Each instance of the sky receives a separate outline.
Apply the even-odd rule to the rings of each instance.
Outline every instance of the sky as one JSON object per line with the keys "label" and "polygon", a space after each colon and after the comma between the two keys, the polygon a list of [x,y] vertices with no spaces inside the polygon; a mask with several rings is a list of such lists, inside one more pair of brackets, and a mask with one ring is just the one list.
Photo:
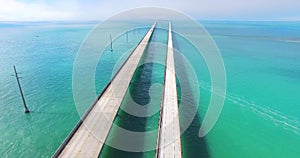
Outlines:
{"label": "sky", "polygon": [[300,21],[300,0],[104,0],[27,0],[0,0],[0,21],[49,21],[53,20],[57,21],[64,20],[103,20],[123,11],[140,7],[145,7],[149,6],[154,7],[162,7],[180,11],[196,19],[203,20],[286,20],[295,20]]}

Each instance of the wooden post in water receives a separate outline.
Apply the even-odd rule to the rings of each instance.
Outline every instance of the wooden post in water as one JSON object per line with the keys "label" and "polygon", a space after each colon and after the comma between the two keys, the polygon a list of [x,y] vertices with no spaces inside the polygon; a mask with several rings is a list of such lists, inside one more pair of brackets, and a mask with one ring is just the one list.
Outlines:
{"label": "wooden post in water", "polygon": [[126,40],[128,43],[128,29],[126,32]]}
{"label": "wooden post in water", "polygon": [[110,40],[111,52],[113,51],[112,38],[111,33],[110,35]]}
{"label": "wooden post in water", "polygon": [[26,104],[26,103],[22,90],[19,80],[20,77],[19,77],[17,72],[15,66],[13,66],[14,68],[15,75],[18,85],[22,99],[24,107],[24,111],[25,113],[29,113],[30,112]]}

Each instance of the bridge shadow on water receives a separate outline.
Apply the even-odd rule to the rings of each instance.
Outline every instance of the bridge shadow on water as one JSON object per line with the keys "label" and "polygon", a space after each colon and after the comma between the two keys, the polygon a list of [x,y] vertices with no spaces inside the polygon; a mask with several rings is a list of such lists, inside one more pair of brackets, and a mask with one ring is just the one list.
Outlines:
{"label": "bridge shadow on water", "polygon": [[[181,136],[182,152],[182,158],[206,158],[210,157],[206,139],[203,137],[200,138],[198,135],[202,120],[202,119],[197,111],[198,103],[197,97],[195,93],[193,93],[193,89],[198,88],[198,85],[194,85],[189,79],[189,75],[187,71],[188,67],[184,63],[182,55],[178,54],[175,54],[176,71],[177,79],[176,78],[177,85],[178,99],[179,107],[182,106],[179,112],[181,131],[184,126],[189,125],[189,122],[187,118],[193,116],[196,110],[196,113],[191,123]],[[180,91],[184,88],[189,91],[184,91],[184,95]],[[184,78],[184,81],[179,81],[178,78]],[[183,98],[184,99],[189,100],[183,102]]]}
{"label": "bridge shadow on water", "polygon": [[[146,105],[150,100],[149,89],[151,85],[151,74],[152,64],[143,64],[137,68],[137,70],[134,75],[125,97],[121,105],[122,106],[131,106],[132,100],[141,106]],[[118,112],[117,116],[115,119],[114,123],[118,126],[129,131],[140,132],[144,132],[147,121],[147,117],[138,117],[130,114],[124,111],[121,106]],[[117,149],[107,145],[105,145],[101,152],[99,157],[107,158],[108,157],[114,157],[119,158],[117,157],[139,158],[143,157],[152,152],[130,152]],[[111,132],[108,136],[112,138],[108,141],[120,141],[124,140],[122,134],[118,133],[120,131],[115,130],[111,130]],[[145,138],[137,138],[131,142],[127,142],[129,146],[143,146],[145,142]]]}

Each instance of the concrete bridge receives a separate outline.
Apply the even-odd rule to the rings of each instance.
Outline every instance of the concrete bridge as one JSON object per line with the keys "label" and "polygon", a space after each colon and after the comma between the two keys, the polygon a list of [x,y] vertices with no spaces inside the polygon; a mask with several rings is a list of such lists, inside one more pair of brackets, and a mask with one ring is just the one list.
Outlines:
{"label": "concrete bridge", "polygon": [[[104,145],[105,141],[108,136],[113,123],[130,83],[131,80],[138,66],[138,64],[150,40],[157,23],[155,22],[125,62],[94,103],[87,111],[83,118],[78,123],[52,157],[83,158],[94,158],[98,157]],[[181,150],[180,129],[178,111],[178,105],[176,85],[173,44],[172,39],[172,31],[171,22],[169,22],[168,43],[164,80],[163,99],[161,104],[161,108],[158,132],[156,155],[156,157],[163,158],[181,158]]]}

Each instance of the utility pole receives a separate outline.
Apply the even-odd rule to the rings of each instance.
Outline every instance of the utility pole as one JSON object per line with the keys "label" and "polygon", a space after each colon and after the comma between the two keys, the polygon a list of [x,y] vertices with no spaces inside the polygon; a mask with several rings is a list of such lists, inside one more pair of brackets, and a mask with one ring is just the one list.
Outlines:
{"label": "utility pole", "polygon": [[18,74],[16,70],[16,67],[14,66],[13,65],[14,69],[15,75],[14,75],[16,78],[20,92],[22,99],[24,107],[24,111],[25,113],[29,113],[30,112],[26,104],[26,103],[22,90],[19,79],[20,77],[19,78]]}
{"label": "utility pole", "polygon": [[128,43],[128,29],[126,32],[126,40]]}
{"label": "utility pole", "polygon": [[111,52],[113,51],[113,50],[112,37],[110,33],[110,40]]}

